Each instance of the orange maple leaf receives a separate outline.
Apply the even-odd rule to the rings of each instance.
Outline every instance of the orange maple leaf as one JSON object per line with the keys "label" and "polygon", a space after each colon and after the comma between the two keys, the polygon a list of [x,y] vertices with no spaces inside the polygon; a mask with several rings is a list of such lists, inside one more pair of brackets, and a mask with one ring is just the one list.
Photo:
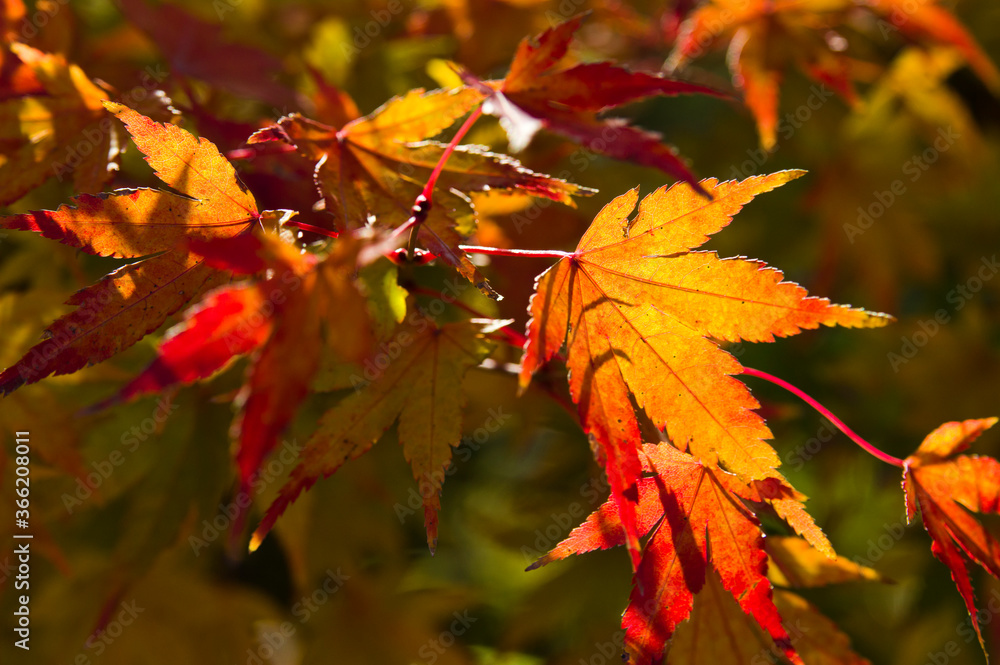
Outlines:
{"label": "orange maple leaf", "polygon": [[701,181],[713,198],[709,203],[685,183],[657,190],[644,199],[634,220],[627,219],[639,199],[636,189],[615,199],[599,213],[575,250],[539,277],[529,309],[531,316],[520,378],[522,390],[535,372],[566,344],[570,394],[580,410],[584,430],[598,445],[614,496],[619,503],[634,562],[639,551],[632,513],[635,480],[640,476],[637,448],[640,437],[633,399],[678,448],[689,451],[703,461],[760,481],[776,476],[779,458],[765,440],[772,437],[762,418],[752,410],[759,405],[744,385],[730,376],[742,372],[741,364],[709,338],[727,341],[768,341],[822,325],[883,326],[891,317],[829,303],[826,299],[809,297],[802,287],[782,280],[782,272],[747,259],[720,259],[714,252],[690,251],[730,223],[731,217],[756,195],[802,175],[802,171],[787,171],[737,182]]}
{"label": "orange maple leaf", "polygon": [[250,549],[255,549],[278,518],[300,493],[313,485],[321,477],[328,477],[349,459],[355,459],[368,450],[395,421],[399,420],[399,440],[422,495],[428,544],[433,554],[437,541],[437,515],[440,508],[440,492],[452,455],[452,448],[460,443],[463,404],[462,379],[466,372],[480,363],[492,349],[492,343],[484,337],[496,322],[473,320],[437,325],[417,312],[412,312],[396,331],[391,342],[403,350],[370,385],[359,387],[322,417],[317,429],[302,451],[300,464],[295,468],[254,534]]}
{"label": "orange maple leaf", "polygon": [[968,557],[1000,580],[1000,541],[976,518],[976,514],[1000,514],[1000,462],[990,457],[953,455],[966,449],[982,432],[996,424],[997,418],[945,423],[926,437],[915,453],[904,460],[903,482],[908,522],[914,519],[919,508],[925,528],[932,539],[932,553],[947,566],[965,603],[982,648],[986,652],[975,604],[975,598],[965,562]]}
{"label": "orange maple leaf", "polygon": [[0,373],[0,393],[7,394],[18,387],[53,375],[67,374],[106,359],[131,346],[206,289],[223,281],[227,275],[186,250],[186,243],[193,239],[232,238],[246,232],[271,212],[258,212],[254,198],[240,181],[234,169],[210,141],[196,138],[177,126],[161,124],[122,105],[106,102],[106,107],[121,119],[160,180],[184,194],[148,189],[124,190],[96,195],[82,195],[54,211],[36,211],[0,219],[0,227],[36,232],[97,256],[137,260],[119,268],[94,285],[77,292],[66,303],[78,308],[54,322],[46,332],[46,340],[33,347],[14,365]]}
{"label": "orange maple leaf", "polygon": [[[339,129],[295,114],[282,118],[276,125],[258,131],[248,139],[249,144],[278,140],[294,145],[303,156],[316,162],[315,179],[327,207],[342,228],[359,229],[370,225],[390,229],[400,226],[413,214],[412,206],[447,147],[443,144],[426,140],[440,133],[482,101],[482,94],[469,88],[452,91],[413,91],[393,99],[368,116],[354,119]],[[418,237],[423,245],[451,265],[491,297],[497,298],[487,281],[458,246],[475,228],[475,210],[465,193],[493,190],[514,190],[574,205],[571,196],[594,193],[588,189],[528,170],[512,158],[490,152],[480,146],[459,145],[449,156],[441,173],[427,219],[420,226]]]}

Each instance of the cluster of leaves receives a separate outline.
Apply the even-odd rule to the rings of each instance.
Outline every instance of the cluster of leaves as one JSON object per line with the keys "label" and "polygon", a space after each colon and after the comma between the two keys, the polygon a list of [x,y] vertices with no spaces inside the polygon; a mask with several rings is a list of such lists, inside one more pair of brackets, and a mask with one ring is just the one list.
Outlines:
{"label": "cluster of leaves", "polygon": [[[33,232],[91,255],[127,262],[65,301],[73,310],[47,325],[43,339],[0,373],[0,392],[7,396],[25,386],[107,361],[171,322],[150,365],[91,412],[214,377],[243,356],[248,359],[232,425],[238,496],[248,493],[309,395],[330,392],[333,404],[317,421],[290,474],[250,539],[255,550],[290,505],[318,481],[365,453],[394,425],[415,481],[432,486],[421,494],[428,547],[436,550],[442,484],[461,436],[467,372],[498,357],[498,346],[524,347],[517,374],[522,393],[552,360],[564,362],[570,400],[611,489],[609,500],[531,568],[576,554],[624,544],[632,564],[634,586],[622,620],[626,650],[638,662],[750,659],[762,649],[792,662],[860,662],[840,630],[802,597],[779,587],[807,587],[879,577],[873,570],[843,561],[804,507],[805,498],[784,476],[758,403],[738,376],[746,370],[725,346],[740,342],[769,342],[820,326],[881,327],[892,317],[815,298],[764,263],[698,249],[756,197],[803,175],[791,170],[736,180],[699,179],[659,136],[601,112],[662,94],[724,95],[715,89],[605,62],[576,62],[569,47],[585,18],[578,15],[520,42],[505,78],[491,81],[459,66],[452,89],[411,90],[363,116],[354,100],[313,71],[312,118],[299,111],[251,125],[213,118],[189,84],[183,104],[156,93],[143,102],[92,79],[60,53],[42,51],[18,38],[27,13],[19,2],[6,2],[3,19],[0,204],[14,203],[51,178],[71,178],[76,195],[65,206],[0,217],[3,229]],[[992,63],[952,16],[932,1],[909,13],[904,2],[777,2],[770,0],[712,0],[693,10],[681,25],[670,67],[675,70],[705,49],[728,41],[734,82],[757,121],[762,146],[774,146],[781,75],[789,61],[853,101],[852,81],[863,68],[846,55],[837,30],[867,11],[922,45],[952,44],[992,89],[1000,79]],[[509,155],[459,142],[483,113],[497,115],[515,153],[543,130],[678,179],[641,198],[637,187],[606,202],[572,251],[519,252],[464,244],[477,232],[476,195],[523,195],[570,205],[596,191],[528,168]],[[974,514],[1000,513],[1000,465],[991,458],[956,455],[997,419],[946,423],[905,460],[883,457],[903,469],[907,517],[922,516],[936,556],[949,567],[985,650],[966,562],[968,558],[1000,579],[1000,543]],[[501,298],[470,254],[520,254],[558,259],[537,278],[525,334],[468,306],[459,319],[442,319],[418,304],[421,265],[434,260],[454,270],[492,300]],[[257,85],[223,65],[235,56],[211,46],[218,30],[176,8],[128,0],[123,11],[174,63],[179,76],[279,105],[289,101],[278,84]],[[244,143],[228,157],[269,160],[266,200],[280,202],[282,187],[314,186],[320,201],[309,210],[265,210],[207,134]],[[136,188],[100,192],[116,171],[127,135],[166,189]],[[800,537],[765,538],[761,517],[782,521]],[[261,52],[244,46],[239,57],[265,73],[276,66]],[[200,50],[193,55],[166,25],[187,25]],[[364,365],[386,347],[398,352],[371,377]],[[247,512],[241,512],[229,529],[233,544],[242,543]],[[804,622],[816,628],[808,641],[792,634]],[[439,137],[464,116],[467,120],[448,142]],[[716,639],[722,632],[742,636],[730,643]]]}

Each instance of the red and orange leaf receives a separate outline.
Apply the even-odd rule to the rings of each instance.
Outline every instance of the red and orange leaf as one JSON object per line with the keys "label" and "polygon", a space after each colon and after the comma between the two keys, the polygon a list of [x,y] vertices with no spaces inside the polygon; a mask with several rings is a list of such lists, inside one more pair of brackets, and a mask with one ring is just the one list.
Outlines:
{"label": "red and orange leaf", "polygon": [[658,95],[694,94],[720,94],[712,89],[642,72],[633,72],[607,62],[569,65],[567,55],[569,44],[584,17],[580,15],[554,26],[534,39],[524,39],[520,44],[507,77],[488,84],[494,91],[484,110],[499,116],[510,138],[511,149],[515,152],[527,145],[534,133],[542,127],[581,143],[589,148],[620,160],[631,161],[660,170],[698,189],[697,180],[672,148],[662,143],[659,135],[633,127],[620,119],[597,119],[596,113],[634,101]]}
{"label": "red and orange leaf", "polygon": [[756,120],[763,148],[770,149],[775,145],[779,111],[779,88],[786,70],[793,63],[813,79],[829,86],[852,104],[856,98],[850,76],[851,62],[840,46],[836,49],[830,44],[845,41],[836,31],[846,19],[853,0],[752,0],[710,0],[693,13],[683,24],[675,47],[668,62],[668,69],[674,70],[707,51],[728,44],[728,61],[734,86],[744,94],[744,101]]}
{"label": "red and orange leaf", "polygon": [[[754,487],[732,475],[712,468],[666,444],[646,444],[643,450],[656,476],[638,479],[637,522],[640,534],[652,530],[635,575],[635,584],[622,623],[626,631],[626,646],[643,663],[656,662],[679,624],[690,616],[694,597],[704,587],[707,571],[717,570],[725,588],[745,612],[779,645],[785,658],[800,663],[771,599],[771,587],[765,575],[768,562],[758,521],[742,501],[758,499]],[[534,566],[573,554],[624,543],[622,523],[611,499]]]}
{"label": "red and orange leaf", "polygon": [[996,578],[1000,579],[1000,541],[977,519],[976,515],[1000,514],[1000,462],[992,458],[976,456],[946,457],[965,449],[984,431],[997,423],[997,418],[946,423],[930,434],[914,454],[904,460],[903,482],[908,520],[914,520],[918,507],[925,527],[932,540],[932,553],[947,566],[970,614],[970,619],[985,653],[985,645],[980,629],[974,593],[966,565],[967,558],[980,565]]}
{"label": "red and orange leaf", "polygon": [[[745,665],[749,663],[779,662],[784,660],[782,652],[766,634],[745,614],[724,589],[717,573],[709,570],[704,588],[696,595],[690,618],[680,625],[668,647],[666,665],[685,665],[689,663],[711,663],[721,665]],[[789,639],[804,661],[812,665],[864,665],[869,662],[851,650],[849,638],[813,606],[796,594],[782,590],[774,590],[774,603],[788,629]]]}
{"label": "red and orange leaf", "polygon": [[[469,88],[451,92],[414,90],[390,101],[369,115],[352,121],[338,129],[295,114],[282,118],[276,125],[259,131],[249,138],[250,144],[279,139],[295,146],[302,155],[316,163],[315,180],[330,212],[334,214],[341,229],[357,229],[372,225],[390,230],[401,225],[412,215],[412,206],[444,152],[445,144],[425,140],[437,135],[481,101],[482,94]],[[440,176],[428,217],[419,229],[419,241],[492,297],[497,296],[458,245],[475,229],[476,216],[466,193],[490,190],[516,190],[573,205],[571,196],[593,193],[587,189],[526,169],[510,157],[492,153],[479,146],[459,146],[449,157]]]}
{"label": "red and orange leaf", "polygon": [[895,29],[921,44],[938,44],[956,48],[976,73],[995,93],[1000,91],[1000,72],[975,39],[950,11],[934,0],[926,0],[916,3],[899,0],[860,0],[860,4],[881,15],[884,21],[878,25],[883,35]]}
{"label": "red and orange leaf", "polygon": [[399,345],[403,350],[373,382],[356,390],[323,416],[316,431],[301,452],[301,460],[254,533],[251,548],[256,548],[277,519],[299,494],[313,485],[317,479],[331,475],[347,460],[357,458],[369,449],[393,423],[399,420],[399,439],[423,498],[428,544],[433,553],[437,540],[437,514],[440,508],[440,492],[453,448],[460,443],[463,405],[462,378],[469,369],[478,365],[490,352],[493,344],[482,336],[490,327],[481,321],[466,321],[438,326],[415,312],[399,328],[390,343]]}
{"label": "red and orange leaf", "polygon": [[45,340],[31,349],[20,361],[0,374],[0,392],[6,394],[20,386],[56,374],[66,374],[104,360],[134,344],[203,291],[226,280],[226,274],[205,264],[203,258],[188,253],[185,243],[191,239],[232,238],[248,231],[261,217],[252,195],[246,190],[233,169],[212,143],[195,137],[176,126],[160,124],[124,106],[107,102],[106,107],[122,120],[159,179],[187,196],[149,189],[127,190],[93,196],[83,195],[73,200],[76,207],[65,205],[54,211],[37,211],[0,219],[0,227],[35,232],[95,255],[131,259],[152,256],[121,267],[96,284],[77,293],[66,302],[79,308],[52,324]]}
{"label": "red and orange leaf", "polygon": [[248,491],[251,482],[268,453],[272,450],[302,401],[308,393],[326,344],[332,347],[347,361],[359,361],[370,351],[371,327],[365,300],[355,285],[354,276],[359,245],[346,236],[337,241],[329,254],[319,262],[313,254],[300,254],[289,245],[269,236],[261,254],[279,258],[270,265],[275,275],[259,286],[269,305],[271,332],[266,343],[253,358],[246,383],[237,399],[241,409],[232,427],[232,437],[238,441],[236,460],[243,489]]}
{"label": "red and orange leaf", "polygon": [[709,0],[688,17],[682,26],[676,45],[668,61],[668,68],[672,71],[709,50],[727,46],[729,65],[734,86],[743,92],[746,104],[755,118],[763,147],[768,150],[775,145],[779,113],[779,88],[785,72],[793,64],[814,80],[826,86],[852,104],[857,100],[852,81],[860,67],[845,53],[850,43],[837,31],[852,24],[852,15],[860,9],[874,13],[879,19],[871,23],[880,40],[897,31],[922,45],[946,45],[955,47],[987,85],[994,90],[1000,89],[1000,74],[975,40],[953,15],[934,0],[917,3],[904,0],[721,0]]}
{"label": "red and orange leaf", "polygon": [[235,357],[252,351],[264,343],[271,331],[272,320],[265,312],[264,290],[255,284],[244,283],[222,287],[210,293],[197,305],[186,311],[184,321],[168,331],[158,350],[158,356],[141,374],[127,384],[113,399],[94,406],[94,411],[121,401],[128,401],[144,395],[159,393],[174,385],[191,383],[210,376],[224,367]]}
{"label": "red and orange leaf", "polygon": [[[207,266],[241,275],[250,275],[272,267],[276,272],[271,277],[258,283],[248,282],[221,287],[210,293],[198,304],[185,312],[183,321],[167,332],[158,349],[158,356],[146,369],[113,397],[92,407],[91,412],[148,394],[161,392],[178,384],[189,384],[212,375],[223,368],[236,356],[248,353],[263,345],[270,335],[275,317],[288,298],[288,284],[295,283],[315,265],[314,257],[300,254],[299,250],[270,236],[245,234],[231,238],[200,240],[194,237],[188,242],[193,253],[204,257]],[[276,211],[265,211],[260,219],[273,215]]]}
{"label": "red and orange leaf", "polygon": [[657,473],[655,480],[664,510],[664,519],[647,544],[623,621],[632,648],[647,662],[659,657],[676,627],[692,611],[693,595],[703,588],[708,563],[719,573],[723,586],[774,641],[784,655],[794,663],[800,663],[772,600],[771,587],[766,578],[766,555],[763,550],[763,537],[756,519],[738,498],[747,486],[733,477],[710,468],[668,445],[647,447],[647,453]]}
{"label": "red and orange leaf", "polygon": [[[707,337],[730,341],[768,341],[821,325],[884,326],[889,317],[829,303],[826,299],[810,297],[796,284],[781,281],[782,273],[752,260],[719,258],[714,252],[690,252],[724,227],[752,197],[802,175],[791,171],[734,182],[702,181],[714,199],[708,203],[685,183],[660,189],[644,199],[634,220],[628,220],[639,197],[635,190],[615,199],[600,212],[573,253],[539,276],[532,300],[520,381],[525,388],[534,372],[566,346],[571,397],[578,404],[584,429],[599,445],[616,501],[627,510],[629,493],[636,478],[638,433],[632,398],[677,446],[705,461],[758,481],[777,476],[778,456],[765,440],[772,437],[763,420],[753,411],[758,405],[745,386],[730,376],[743,370],[738,362]],[[637,536],[628,512],[622,514],[629,542],[637,553]],[[776,505],[792,517],[792,502]],[[797,527],[806,534],[809,524],[799,518]]]}
{"label": "red and orange leaf", "polygon": [[[0,101],[31,95],[46,95],[45,87],[39,79],[35,72],[35,68],[20,58],[9,43],[5,41],[0,44]],[[36,53],[30,49],[29,54]],[[13,30],[13,26],[6,27]],[[5,20],[0,17],[0,22]]]}
{"label": "red and orange leaf", "polygon": [[110,95],[90,80],[80,68],[70,63],[60,54],[48,54],[16,42],[3,57],[4,70],[13,78],[7,81],[18,89],[4,88],[11,95],[0,94],[0,180],[0,205],[11,203],[52,177],[62,180],[71,177],[76,191],[89,193],[99,191],[117,168],[117,161],[125,133],[108,118],[101,102]]}

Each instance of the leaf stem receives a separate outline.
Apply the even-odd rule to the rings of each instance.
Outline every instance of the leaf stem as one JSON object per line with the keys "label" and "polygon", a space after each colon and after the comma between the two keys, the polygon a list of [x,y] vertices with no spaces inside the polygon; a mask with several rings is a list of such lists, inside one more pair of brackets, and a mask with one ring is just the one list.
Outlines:
{"label": "leaf stem", "polygon": [[428,201],[431,199],[431,194],[442,171],[446,162],[457,145],[482,114],[482,105],[480,104],[468,117],[448,144],[423,189],[422,194]]}
{"label": "leaf stem", "polygon": [[422,191],[415,199],[411,217],[392,232],[391,237],[395,238],[409,231],[409,239],[407,245],[408,257],[412,259],[412,255],[418,229],[428,216],[432,205],[432,192],[447,160],[463,137],[482,114],[481,103],[468,117],[453,137],[443,152]]}
{"label": "leaf stem", "polygon": [[281,154],[292,152],[296,150],[295,146],[285,144],[267,143],[263,143],[235,149],[228,151],[224,155],[229,161],[242,160],[252,160],[259,156]]}
{"label": "leaf stem", "polygon": [[901,468],[905,465],[903,460],[890,455],[882,451],[858,435],[829,410],[803,391],[784,380],[762,371],[747,367],[743,367],[743,374],[763,379],[775,384],[793,393],[814,408],[842,432],[863,449],[870,454],[884,462]]}
{"label": "leaf stem", "polygon": [[459,248],[463,251],[470,254],[476,254],[506,256],[535,257],[566,258],[574,256],[574,253],[557,250],[533,250],[511,249],[466,245],[459,245]]}
{"label": "leaf stem", "polygon": [[[462,309],[478,318],[490,318],[486,314],[467,304],[451,296],[446,296],[441,292],[428,288],[417,286],[406,286],[407,290],[411,293],[436,298]],[[506,341],[513,346],[523,348],[527,342],[527,338],[522,334],[512,329],[508,325],[498,329],[497,332],[503,335]]]}

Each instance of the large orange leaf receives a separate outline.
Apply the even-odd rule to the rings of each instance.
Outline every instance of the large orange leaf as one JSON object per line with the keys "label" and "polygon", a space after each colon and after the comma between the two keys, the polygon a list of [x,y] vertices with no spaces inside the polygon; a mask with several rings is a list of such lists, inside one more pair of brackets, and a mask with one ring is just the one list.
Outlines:
{"label": "large orange leaf", "polygon": [[[250,137],[249,143],[278,140],[293,144],[304,157],[316,162],[315,179],[327,207],[342,228],[356,229],[371,225],[391,229],[404,223],[413,214],[412,207],[442,155],[446,145],[424,140],[438,135],[482,100],[482,94],[469,88],[452,91],[413,91],[391,100],[370,115],[352,120],[339,129],[293,113]],[[419,239],[427,248],[453,266],[490,296],[496,297],[483,276],[457,245],[475,229],[475,211],[465,193],[492,190],[514,190],[574,205],[571,196],[593,192],[555,178],[530,171],[508,156],[491,153],[480,146],[458,146],[448,159],[439,178],[428,217],[420,227]]]}
{"label": "large orange leaf", "polygon": [[[701,181],[713,199],[707,202],[685,183],[659,189],[642,200],[636,217],[628,220],[639,198],[636,189],[615,199],[600,212],[573,252],[539,277],[529,311],[528,338],[519,381],[524,388],[534,372],[566,346],[570,393],[579,407],[584,430],[597,442],[628,535],[633,561],[639,552],[630,499],[639,468],[636,448],[640,439],[632,399],[677,446],[704,461],[760,481],[776,475],[777,453],[765,442],[771,435],[762,418],[753,411],[758,405],[745,386],[730,376],[743,370],[739,363],[712,340],[768,341],[822,325],[883,326],[890,318],[811,297],[797,284],[782,281],[782,273],[757,261],[719,258],[714,252],[690,252],[728,224],[735,213],[752,198],[801,175],[800,171],[787,171],[737,182]],[[790,515],[795,502],[776,505]],[[799,531],[809,526],[800,520]]]}
{"label": "large orange leaf", "polygon": [[996,424],[997,418],[946,423],[927,436],[916,452],[905,460],[903,479],[908,521],[914,519],[919,508],[925,528],[933,540],[932,553],[947,565],[970,614],[970,619],[985,653],[985,648],[975,604],[975,597],[966,566],[966,559],[971,559],[1000,580],[1000,541],[977,519],[975,515],[1000,514],[1000,462],[992,458],[976,456],[951,456],[966,449],[982,432]]}
{"label": "large orange leaf", "polygon": [[463,404],[462,378],[469,369],[479,364],[490,352],[492,344],[482,336],[488,325],[480,321],[466,321],[438,326],[415,311],[410,314],[389,343],[403,349],[371,384],[358,389],[321,417],[318,428],[301,453],[301,461],[256,530],[251,547],[256,547],[291,502],[319,478],[331,475],[347,460],[356,458],[368,450],[395,421],[399,420],[399,439],[423,499],[428,545],[433,553],[437,540],[437,514],[440,508],[440,493],[446,470],[450,463],[453,447],[460,443]]}
{"label": "large orange leaf", "polygon": [[111,357],[141,339],[208,287],[222,282],[228,274],[206,265],[203,259],[188,252],[185,244],[192,239],[232,238],[246,232],[267,213],[259,213],[254,198],[241,183],[232,166],[209,141],[196,138],[177,126],[160,124],[124,106],[107,102],[105,106],[121,119],[159,179],[185,195],[150,189],[124,190],[98,195],[82,195],[54,211],[37,211],[0,219],[2,228],[33,231],[98,256],[137,260],[116,270],[94,285],[78,292],[66,302],[78,308],[54,322],[46,332],[46,340],[31,348],[23,358],[0,374],[0,392],[6,394],[20,386],[56,374],[67,374]]}

